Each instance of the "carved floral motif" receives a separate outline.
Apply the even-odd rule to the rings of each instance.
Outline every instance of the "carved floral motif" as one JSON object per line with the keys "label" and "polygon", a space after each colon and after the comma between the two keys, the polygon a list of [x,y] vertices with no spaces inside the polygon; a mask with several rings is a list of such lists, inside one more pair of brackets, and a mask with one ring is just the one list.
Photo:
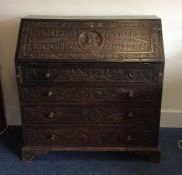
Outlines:
{"label": "carved floral motif", "polygon": [[[112,68],[96,68],[98,67],[93,68],[87,67],[89,68],[74,68],[66,67],[68,68],[50,67],[31,67],[25,68],[25,79],[28,81],[80,81],[109,81],[130,82],[156,82],[157,80],[157,73],[156,66],[154,69],[151,65],[150,67],[146,66],[141,69],[137,68],[137,66],[133,65],[132,68],[128,68],[127,66],[119,68],[120,67]],[[49,77],[45,76],[49,73]]]}

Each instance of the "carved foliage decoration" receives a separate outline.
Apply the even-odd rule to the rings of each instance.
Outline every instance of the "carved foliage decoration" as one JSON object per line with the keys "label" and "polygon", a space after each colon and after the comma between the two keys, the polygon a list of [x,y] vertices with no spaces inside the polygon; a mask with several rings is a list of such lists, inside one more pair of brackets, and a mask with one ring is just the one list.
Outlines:
{"label": "carved foliage decoration", "polygon": [[[157,80],[157,73],[156,68],[148,67],[146,66],[145,68],[141,69],[133,68],[129,69],[128,67],[120,68],[119,67],[113,68],[89,68],[91,67],[85,68],[71,68],[67,67],[67,68],[51,67],[45,68],[47,67],[39,67],[35,68],[31,67],[25,68],[25,75],[24,75],[27,81],[79,81],[109,81],[130,82],[156,82]],[[49,74],[49,77],[46,77],[47,74]]]}

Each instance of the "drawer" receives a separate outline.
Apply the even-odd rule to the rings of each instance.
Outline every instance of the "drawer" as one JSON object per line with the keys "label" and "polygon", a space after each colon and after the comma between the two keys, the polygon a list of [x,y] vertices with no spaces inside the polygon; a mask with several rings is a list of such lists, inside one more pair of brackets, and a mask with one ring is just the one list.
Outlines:
{"label": "drawer", "polygon": [[73,63],[63,63],[61,64],[35,64],[23,65],[22,70],[23,82],[31,83],[50,82],[64,82],[75,81],[104,82],[150,82],[148,83],[155,82],[153,83],[160,81],[158,75],[160,71],[160,64],[154,63],[147,64],[141,63],[119,63],[115,64],[111,63],[107,64],[101,63]]}
{"label": "drawer", "polygon": [[89,85],[81,86],[72,85],[68,86],[23,86],[21,90],[23,98],[23,100],[28,101],[82,101],[111,101],[113,102],[133,100],[142,101],[155,101],[160,99],[161,95],[161,89],[157,86],[143,86],[145,85],[137,86],[122,86],[118,85],[118,86],[107,85],[87,86]]}
{"label": "drawer", "polygon": [[145,146],[152,147],[157,146],[158,139],[157,135],[158,133],[158,129],[153,127],[125,126],[126,127],[116,126],[112,126],[86,127],[82,126],[76,127],[59,127],[53,126],[55,127],[44,126],[46,127],[37,126],[35,127],[27,126],[24,131],[26,138],[26,144],[30,146],[39,146],[43,145],[58,146],[105,146],[103,147],[110,146]]}
{"label": "drawer", "polygon": [[160,109],[157,105],[151,104],[130,105],[122,104],[118,106],[98,105],[66,105],[68,106],[62,105],[44,105],[24,106],[22,110],[23,112],[23,121],[26,123],[30,123],[35,124],[39,123],[52,124],[74,124],[78,125],[83,124],[143,124],[153,124],[158,122],[160,114]]}

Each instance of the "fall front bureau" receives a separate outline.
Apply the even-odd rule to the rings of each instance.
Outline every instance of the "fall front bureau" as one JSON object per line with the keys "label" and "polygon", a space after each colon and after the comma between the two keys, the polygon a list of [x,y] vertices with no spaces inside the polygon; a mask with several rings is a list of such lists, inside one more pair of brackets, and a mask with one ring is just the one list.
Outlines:
{"label": "fall front bureau", "polygon": [[153,161],[160,161],[160,152],[158,143],[160,119],[162,89],[164,65],[164,56],[161,25],[160,19],[154,16],[108,17],[58,17],[30,16],[21,20],[20,30],[17,47],[15,64],[21,111],[23,132],[22,160],[30,160],[35,155],[40,155],[52,151],[124,151],[137,153],[148,156]]}

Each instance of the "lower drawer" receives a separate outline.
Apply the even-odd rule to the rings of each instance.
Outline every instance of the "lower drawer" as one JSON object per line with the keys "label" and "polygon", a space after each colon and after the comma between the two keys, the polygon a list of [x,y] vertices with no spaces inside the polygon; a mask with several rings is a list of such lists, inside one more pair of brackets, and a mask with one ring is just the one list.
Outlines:
{"label": "lower drawer", "polygon": [[32,126],[24,127],[24,137],[25,145],[34,146],[48,146],[46,145],[53,146],[105,146],[103,147],[110,146],[142,146],[153,147],[157,146],[158,142],[158,128],[153,127],[149,126],[150,127],[128,126],[93,126],[67,127],[69,126],[61,127],[52,127],[44,126],[46,127]]}
{"label": "lower drawer", "polygon": [[157,104],[148,103],[150,104],[133,104],[105,105],[27,105],[22,107],[23,115],[23,121],[26,123],[38,123],[67,124],[129,124],[154,123],[158,123],[160,114],[160,106]]}

